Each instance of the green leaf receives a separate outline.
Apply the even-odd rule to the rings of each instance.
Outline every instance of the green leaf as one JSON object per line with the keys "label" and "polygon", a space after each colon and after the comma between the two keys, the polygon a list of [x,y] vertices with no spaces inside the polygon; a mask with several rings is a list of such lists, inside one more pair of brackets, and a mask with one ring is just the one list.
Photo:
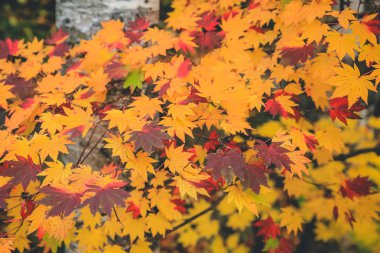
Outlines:
{"label": "green leaf", "polygon": [[279,240],[276,238],[269,238],[266,242],[263,251],[266,252],[270,250],[278,248],[279,244]]}
{"label": "green leaf", "polygon": [[141,89],[142,87],[142,83],[144,79],[144,74],[139,70],[135,70],[130,72],[129,73],[123,85],[124,89],[125,88],[131,87],[131,89],[133,92],[136,87]]}

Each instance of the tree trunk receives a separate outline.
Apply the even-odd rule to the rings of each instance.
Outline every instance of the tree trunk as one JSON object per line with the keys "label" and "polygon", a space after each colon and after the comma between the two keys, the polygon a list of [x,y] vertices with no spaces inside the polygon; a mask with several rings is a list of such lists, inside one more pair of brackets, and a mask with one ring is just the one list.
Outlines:
{"label": "tree trunk", "polygon": [[83,38],[88,38],[96,32],[101,26],[101,21],[112,19],[120,19],[125,22],[135,19],[137,17],[143,16],[153,23],[158,22],[159,8],[159,0],[56,0],[56,23],[57,27],[61,28],[70,33],[71,39],[73,42]]}

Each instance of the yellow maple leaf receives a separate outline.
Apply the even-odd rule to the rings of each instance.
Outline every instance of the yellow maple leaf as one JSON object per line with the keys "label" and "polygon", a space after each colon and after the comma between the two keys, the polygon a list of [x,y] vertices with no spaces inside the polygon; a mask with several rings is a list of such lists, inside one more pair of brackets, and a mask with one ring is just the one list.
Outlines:
{"label": "yellow maple leaf", "polygon": [[70,140],[69,140],[67,135],[62,134],[58,133],[53,135],[48,136],[39,134],[34,136],[31,147],[32,150],[39,150],[39,154],[42,161],[44,161],[45,160],[47,156],[49,156],[55,161],[57,161],[59,153],[61,153],[68,154],[69,152],[66,146],[68,144],[72,144],[74,143]]}
{"label": "yellow maple leaf", "polygon": [[157,235],[155,234],[160,234],[164,236],[167,230],[171,230],[173,227],[171,223],[164,217],[160,214],[150,214],[146,219],[147,223],[147,227],[151,230],[153,236]]}
{"label": "yellow maple leaf", "polygon": [[149,172],[153,174],[155,174],[152,164],[153,163],[158,162],[149,156],[146,152],[141,151],[135,156],[129,157],[129,159],[126,165],[126,168],[129,168],[135,170],[140,176],[144,178],[145,181],[147,181],[147,172]]}
{"label": "yellow maple leaf", "polygon": [[16,238],[0,238],[0,253],[11,253],[15,249],[13,243],[14,245],[14,239]]}
{"label": "yellow maple leaf", "polygon": [[42,114],[41,115],[39,121],[43,123],[41,125],[41,130],[43,131],[47,130],[50,134],[55,134],[57,130],[58,131],[62,129],[62,124],[58,122],[58,118],[56,114],[52,114],[51,112],[46,112]]}
{"label": "yellow maple leaf", "polygon": [[352,67],[347,64],[343,64],[343,67],[338,67],[334,69],[336,75],[328,80],[332,85],[337,87],[333,93],[332,98],[348,96],[348,103],[349,107],[356,103],[359,98],[363,99],[366,104],[367,102],[368,94],[368,90],[376,92],[376,89],[374,85],[370,80],[373,79],[369,76],[361,75],[359,70],[357,66]]}
{"label": "yellow maple leaf", "polygon": [[69,181],[69,177],[72,173],[71,168],[73,163],[69,163],[65,165],[59,161],[55,161],[57,162],[45,162],[48,166],[48,168],[43,171],[39,173],[39,176],[45,176],[45,177],[41,185],[41,187],[42,187],[49,184],[55,185],[56,184],[60,184],[67,185]]}
{"label": "yellow maple leaf", "polygon": [[316,132],[316,139],[318,140],[319,146],[325,148],[331,152],[332,153],[334,152],[339,153],[343,151],[345,145],[344,144],[343,140],[342,131],[338,128],[332,125],[330,125],[325,128],[320,130]]}
{"label": "yellow maple leaf", "polygon": [[136,243],[132,244],[130,251],[132,253],[151,253],[153,252],[150,248],[151,243],[147,242],[144,238],[142,239],[138,239]]}
{"label": "yellow maple leaf", "polygon": [[10,89],[13,87],[10,85],[4,85],[4,83],[0,83],[0,107],[5,108],[3,109],[8,109],[8,106],[7,99],[10,99],[15,97],[11,91],[10,93]]}
{"label": "yellow maple leaf", "polygon": [[144,234],[146,230],[146,222],[142,219],[137,219],[133,218],[133,214],[129,212],[124,215],[124,216],[120,218],[123,224],[126,224],[123,229],[122,235],[129,235],[131,241],[133,241],[137,238],[144,239]]}
{"label": "yellow maple leaf", "polygon": [[190,165],[190,163],[189,159],[193,154],[189,152],[184,152],[183,149],[184,145],[177,147],[177,148],[173,145],[172,144],[169,148],[165,148],[165,153],[166,151],[167,158],[164,163],[165,167],[169,168],[169,170],[173,173],[177,172],[181,174],[186,167]]}
{"label": "yellow maple leaf", "polygon": [[163,113],[161,106],[163,102],[157,98],[150,98],[144,95],[139,96],[141,97],[135,97],[133,98],[134,100],[130,105],[137,113],[140,117],[144,117],[147,115],[152,119],[154,119],[157,112]]}
{"label": "yellow maple leaf", "polygon": [[373,44],[377,44],[377,38],[375,34],[371,31],[365,23],[375,19],[378,14],[376,13],[363,17],[363,19],[359,21],[353,21],[351,27],[353,34],[357,36],[359,40],[360,45],[364,45],[365,44],[367,40],[371,43]]}
{"label": "yellow maple leaf", "polygon": [[60,241],[64,240],[72,229],[74,229],[74,222],[73,217],[74,219],[74,215],[73,213],[69,216],[65,217],[57,216],[49,217],[47,220],[47,227],[46,232],[52,237]]}
{"label": "yellow maple leaf", "polygon": [[89,130],[93,125],[94,118],[91,116],[92,112],[91,108],[87,108],[87,110],[86,111],[82,109],[79,107],[75,107],[71,109],[64,107],[64,111],[66,115],[66,116],[61,115],[57,115],[58,119],[58,122],[70,129],[81,127],[83,128],[82,134],[83,138],[87,134]]}
{"label": "yellow maple leaf", "polygon": [[131,143],[126,143],[122,137],[121,136],[111,135],[110,138],[104,138],[104,139],[107,143],[104,148],[110,148],[112,151],[112,156],[119,156],[121,160],[123,163],[127,162],[132,158],[130,157],[134,157],[133,151],[133,147]]}
{"label": "yellow maple leaf", "polygon": [[275,96],[274,100],[281,105],[281,106],[286,112],[290,114],[294,114],[293,107],[297,106],[297,104],[293,101],[291,100],[291,96],[287,95],[281,95],[276,97]]}
{"label": "yellow maple leaf", "polygon": [[110,129],[116,127],[119,129],[120,133],[122,133],[128,130],[137,131],[141,131],[141,130],[144,125],[144,121],[143,121],[138,118],[136,113],[132,110],[131,109],[122,111],[120,110],[114,109],[107,112],[107,116],[103,118],[105,119],[103,120],[109,120],[109,127]]}
{"label": "yellow maple leaf", "polygon": [[240,185],[233,185],[229,187],[224,191],[228,192],[227,199],[228,203],[230,203],[233,201],[240,214],[241,214],[242,211],[244,207],[251,211],[251,212],[257,216],[258,216],[258,212],[257,207],[254,200],[252,192],[244,191],[243,190]]}
{"label": "yellow maple leaf", "polygon": [[173,197],[169,189],[163,188],[159,189],[150,189],[148,193],[148,197],[151,201],[151,208],[155,207],[156,206],[159,210],[162,215],[167,219],[171,221],[173,220],[177,220],[181,218],[181,213],[176,209],[176,205],[171,201],[172,197]]}
{"label": "yellow maple leaf", "polygon": [[356,18],[354,15],[356,12],[349,8],[346,8],[340,12],[334,11],[330,12],[330,16],[331,15],[338,18],[338,21],[341,26],[345,29],[348,29],[350,22],[351,21],[356,20]]}
{"label": "yellow maple leaf", "polygon": [[346,54],[350,56],[353,59],[355,59],[355,54],[354,50],[359,51],[359,48],[356,42],[356,37],[352,34],[345,34],[335,31],[330,31],[326,36],[326,41],[329,43],[327,48],[327,52],[336,52],[340,60],[344,58]]}
{"label": "yellow maple leaf", "polygon": [[304,220],[301,214],[293,208],[291,207],[287,207],[285,208],[281,208],[280,221],[280,226],[282,227],[286,226],[288,233],[292,233],[297,234],[298,231],[302,231],[302,224]]}

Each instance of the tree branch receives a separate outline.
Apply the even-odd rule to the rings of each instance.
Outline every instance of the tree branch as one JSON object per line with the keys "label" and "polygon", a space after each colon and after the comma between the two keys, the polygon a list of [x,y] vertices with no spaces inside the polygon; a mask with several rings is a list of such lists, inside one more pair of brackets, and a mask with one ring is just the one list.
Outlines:
{"label": "tree branch", "polygon": [[171,230],[166,233],[169,234],[175,231],[192,222],[198,218],[209,212],[213,210],[219,205],[226,195],[225,193],[221,196],[209,207],[195,215],[187,219],[178,225],[176,226]]}
{"label": "tree branch", "polygon": [[380,145],[375,147],[370,148],[366,148],[355,150],[347,154],[342,154],[334,157],[334,160],[339,161],[344,161],[350,158],[361,154],[373,152],[377,154],[378,155],[380,155]]}

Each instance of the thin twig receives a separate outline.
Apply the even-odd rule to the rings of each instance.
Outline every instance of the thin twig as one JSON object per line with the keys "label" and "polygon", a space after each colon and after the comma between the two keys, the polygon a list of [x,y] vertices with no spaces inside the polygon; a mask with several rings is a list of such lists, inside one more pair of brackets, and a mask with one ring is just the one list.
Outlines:
{"label": "thin twig", "polygon": [[175,231],[192,222],[198,218],[209,212],[213,210],[219,205],[226,195],[225,193],[221,196],[209,207],[195,215],[187,219],[178,225],[174,227],[172,227],[174,228],[166,233],[169,234]]}
{"label": "thin twig", "polygon": [[86,155],[83,159],[79,164],[82,164],[88,157],[97,146],[99,143],[103,138],[107,132],[104,132],[100,138],[99,138],[95,144],[91,149]]}

